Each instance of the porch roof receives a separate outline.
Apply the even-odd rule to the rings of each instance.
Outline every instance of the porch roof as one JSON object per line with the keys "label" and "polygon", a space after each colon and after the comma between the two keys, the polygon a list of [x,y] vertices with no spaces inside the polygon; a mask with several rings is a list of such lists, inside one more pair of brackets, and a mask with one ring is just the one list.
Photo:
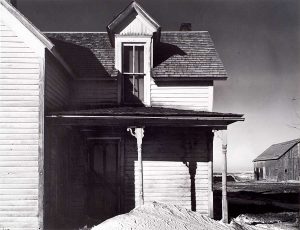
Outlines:
{"label": "porch roof", "polygon": [[112,125],[143,126],[150,125],[157,126],[161,125],[198,126],[221,126],[223,127],[237,121],[243,121],[244,119],[242,114],[225,113],[202,111],[186,110],[169,108],[155,107],[111,107],[107,108],[102,108],[86,110],[62,111],[49,113],[46,117],[50,119],[55,119],[67,124],[72,124],[76,121],[76,124],[91,124],[95,125],[95,120],[104,122],[107,124]]}

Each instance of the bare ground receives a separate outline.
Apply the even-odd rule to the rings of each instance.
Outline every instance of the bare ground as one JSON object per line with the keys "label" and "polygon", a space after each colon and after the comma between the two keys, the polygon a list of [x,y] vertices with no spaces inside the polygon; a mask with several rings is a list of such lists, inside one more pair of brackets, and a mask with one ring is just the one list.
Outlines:
{"label": "bare ground", "polygon": [[[248,181],[249,182],[239,182],[229,181],[227,189],[229,216],[231,218],[237,217],[238,215],[247,213],[252,214],[259,214],[273,212],[271,213],[286,212],[299,212],[300,196],[300,183],[276,183]],[[221,219],[221,182],[214,183],[214,208],[215,212],[214,215],[216,219]]]}

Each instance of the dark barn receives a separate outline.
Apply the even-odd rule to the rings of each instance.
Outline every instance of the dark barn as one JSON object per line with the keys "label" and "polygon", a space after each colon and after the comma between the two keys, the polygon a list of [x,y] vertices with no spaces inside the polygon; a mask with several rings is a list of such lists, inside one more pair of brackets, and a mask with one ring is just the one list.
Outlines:
{"label": "dark barn", "polygon": [[281,143],[275,144],[271,146],[255,159],[253,160],[254,164],[254,169],[255,179],[258,180],[281,181],[296,180],[300,180],[300,143],[299,145],[300,139],[293,140]]}

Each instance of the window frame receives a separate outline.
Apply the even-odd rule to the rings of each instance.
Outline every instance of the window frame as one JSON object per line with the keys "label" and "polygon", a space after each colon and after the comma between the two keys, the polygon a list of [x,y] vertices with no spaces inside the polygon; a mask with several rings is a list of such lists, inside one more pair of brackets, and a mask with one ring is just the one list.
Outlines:
{"label": "window frame", "polygon": [[[144,103],[145,101],[145,75],[146,77],[145,68],[145,47],[146,43],[142,43],[136,42],[138,43],[129,42],[125,42],[123,43],[122,44],[122,57],[121,61],[122,65],[122,73],[123,75],[129,77],[127,78],[132,78],[132,89],[130,90],[134,96],[135,94],[135,83],[136,77],[141,78],[143,78],[143,99],[140,101]],[[143,68],[144,72],[135,72],[135,47],[143,47],[143,56],[144,54],[143,61]],[[125,72],[124,69],[125,56],[124,55],[124,47],[133,47],[132,64],[132,71],[134,72]],[[123,83],[122,85],[124,89],[123,90],[123,102],[127,104],[135,104],[134,102],[126,101],[125,91],[125,78],[124,80],[123,78]],[[128,79],[126,79],[126,80],[130,80]],[[139,97],[138,97],[139,99],[141,98]]]}
{"label": "window frame", "polygon": [[[145,44],[143,43],[123,43],[122,46],[122,74],[133,75],[145,75]],[[132,65],[133,63],[133,72],[125,72],[124,69],[124,59],[125,61],[124,52],[124,47],[127,47],[125,46],[129,47],[133,47],[133,54],[132,58],[133,60]],[[143,61],[143,68],[144,72],[134,72],[135,62],[135,47],[143,47],[143,54],[144,56]]]}

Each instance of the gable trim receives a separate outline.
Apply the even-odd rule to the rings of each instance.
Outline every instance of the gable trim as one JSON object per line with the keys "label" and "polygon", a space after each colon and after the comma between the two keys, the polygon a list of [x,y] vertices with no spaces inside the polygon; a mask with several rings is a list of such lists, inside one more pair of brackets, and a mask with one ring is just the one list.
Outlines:
{"label": "gable trim", "polygon": [[39,39],[42,44],[50,50],[54,47],[54,44],[44,35],[23,15],[15,8],[9,3],[8,2],[4,0],[0,0],[0,4],[3,5],[6,10],[10,13],[20,22],[32,33]]}
{"label": "gable trim", "polygon": [[[1,19],[5,13],[7,17],[4,17],[5,21],[11,21],[12,24],[19,22],[17,26],[18,26],[20,31],[29,31],[28,35],[31,39],[35,39],[36,42],[33,43],[37,45],[32,45],[38,52],[41,57],[43,57],[45,52],[45,48],[47,48],[55,57],[67,71],[71,76],[75,76],[75,74],[69,66],[62,57],[57,51],[54,44],[38,29],[22,14],[14,7],[11,4],[4,0],[0,0]],[[32,42],[29,43],[32,44]]]}
{"label": "gable trim", "polygon": [[133,10],[135,10],[139,17],[138,16],[139,19],[144,21],[148,28],[150,26],[150,24],[154,31],[160,33],[160,25],[147,13],[146,12],[139,4],[134,1],[133,1],[122,11],[110,22],[106,28],[108,33],[111,44],[114,48],[114,30]]}

